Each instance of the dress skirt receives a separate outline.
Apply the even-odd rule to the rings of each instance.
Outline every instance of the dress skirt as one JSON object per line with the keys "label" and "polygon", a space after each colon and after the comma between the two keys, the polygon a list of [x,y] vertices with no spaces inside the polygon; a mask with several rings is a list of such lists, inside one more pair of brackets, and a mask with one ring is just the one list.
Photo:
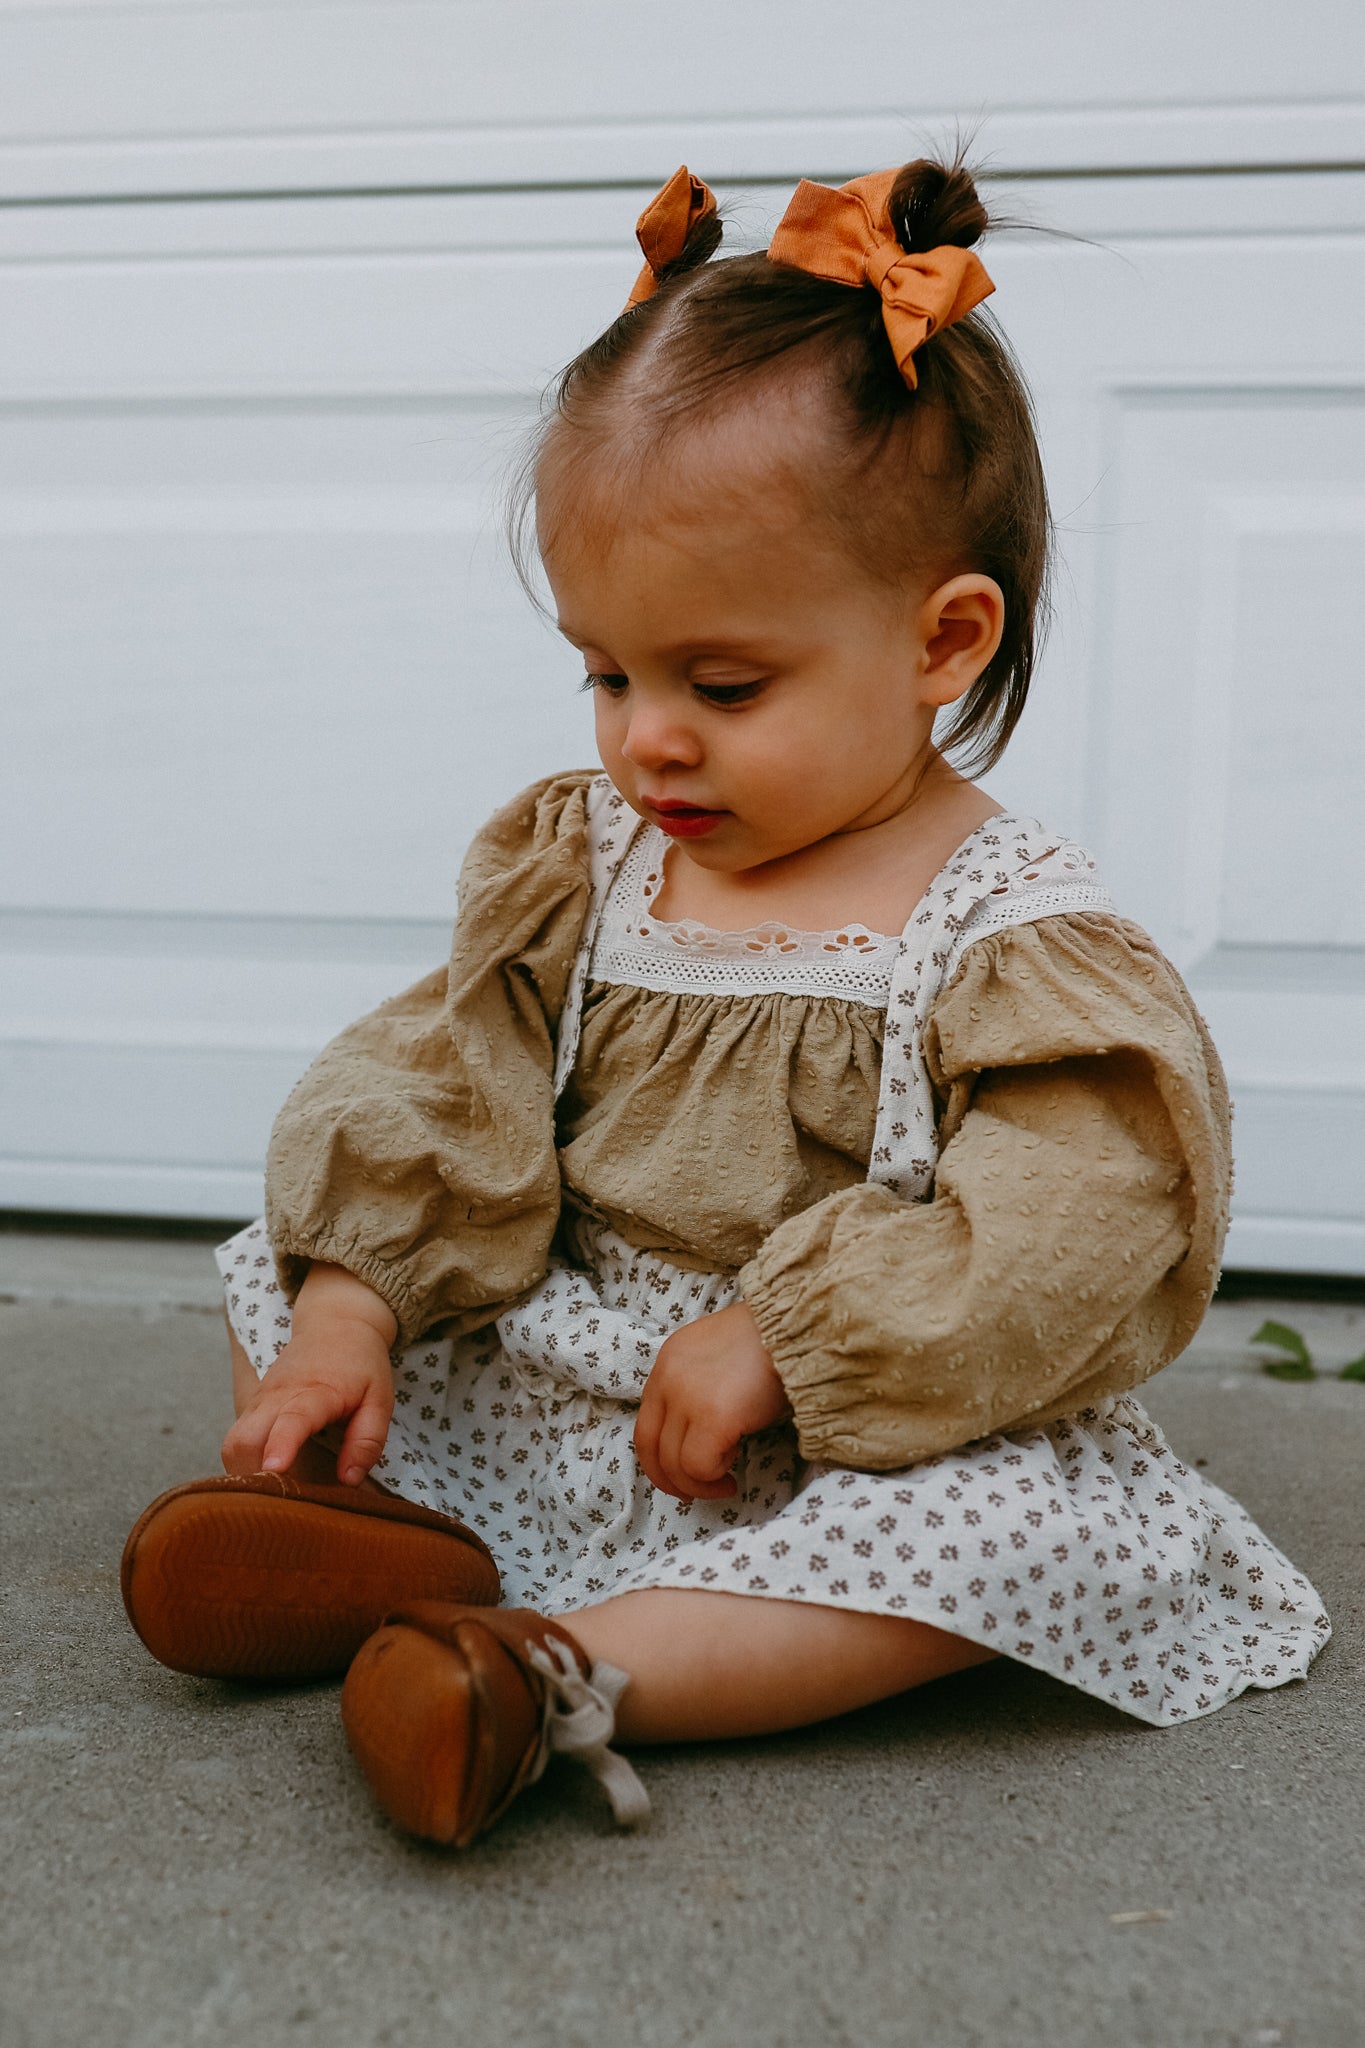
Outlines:
{"label": "dress skirt", "polygon": [[[870,1473],[804,1462],[788,1426],[747,1439],[740,1448],[734,1498],[683,1503],[655,1489],[639,1470],[631,1444],[638,1402],[659,1345],[673,1329],[737,1298],[734,1278],[689,1271],[632,1248],[604,1226],[579,1224],[574,1266],[556,1262],[530,1298],[471,1335],[417,1342],[397,1358],[395,1415],[374,1479],[391,1491],[467,1522],[486,1540],[500,1566],[505,1604],[563,1614],[608,1596],[649,1587],[699,1588],[915,1618],[1035,1667],[1154,1726],[1207,1715],[1250,1687],[1268,1689],[1304,1676],[1331,1628],[1318,1594],[1230,1496],[1184,1464],[1137,1401],[1126,1396],[1041,1427],[987,1437],[898,1471]],[[263,1223],[254,1223],[218,1250],[231,1325],[259,1374],[289,1338],[291,1323]]]}

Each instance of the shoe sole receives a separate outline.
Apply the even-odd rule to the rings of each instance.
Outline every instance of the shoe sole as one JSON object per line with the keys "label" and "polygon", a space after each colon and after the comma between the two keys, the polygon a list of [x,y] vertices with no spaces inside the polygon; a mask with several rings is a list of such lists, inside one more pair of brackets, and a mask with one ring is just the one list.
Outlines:
{"label": "shoe sole", "polygon": [[155,1504],[131,1535],[123,1559],[123,1597],[132,1625],[152,1655],[173,1670],[200,1676],[272,1683],[343,1676],[357,1650],[395,1607],[417,1597],[491,1606],[499,1599],[496,1568],[485,1554],[453,1533],[349,1512],[307,1501],[249,1493],[186,1491]]}

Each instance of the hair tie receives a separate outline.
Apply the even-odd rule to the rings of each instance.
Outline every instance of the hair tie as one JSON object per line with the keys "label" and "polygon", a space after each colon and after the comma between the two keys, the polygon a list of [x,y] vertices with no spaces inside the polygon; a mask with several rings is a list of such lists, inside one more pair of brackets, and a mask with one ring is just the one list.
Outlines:
{"label": "hair tie", "polygon": [[918,385],[913,353],[932,335],[950,326],[993,292],[994,285],[974,251],[947,244],[923,253],[907,253],[897,240],[889,215],[889,199],[899,172],[894,170],[865,176],[835,188],[804,180],[800,183],[767,249],[768,259],[849,286],[870,285],[879,291],[887,335],[903,378],[912,390]]}
{"label": "hair tie", "polygon": [[648,299],[657,290],[662,272],[679,258],[696,223],[716,211],[717,202],[712,191],[683,165],[664,185],[637,220],[636,235],[646,262],[627,301],[627,309]]}

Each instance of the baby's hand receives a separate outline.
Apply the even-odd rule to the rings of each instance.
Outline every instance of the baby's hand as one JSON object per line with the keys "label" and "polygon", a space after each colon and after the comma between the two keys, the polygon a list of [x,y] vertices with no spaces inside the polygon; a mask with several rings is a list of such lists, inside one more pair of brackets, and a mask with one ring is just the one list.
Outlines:
{"label": "baby's hand", "polygon": [[782,1382],[762,1342],[750,1308],[742,1300],[686,1325],[664,1340],[646,1384],[633,1439],[641,1468],[656,1487],[681,1499],[727,1497],[737,1492],[730,1472],[740,1440],[786,1418],[792,1412]]}
{"label": "baby's hand", "polygon": [[379,1295],[339,1267],[313,1265],[295,1304],[294,1333],[225,1437],[221,1454],[225,1470],[232,1475],[289,1470],[307,1440],[334,1422],[348,1421],[337,1459],[337,1476],[344,1484],[359,1485],[384,1448],[394,1402],[394,1383],[389,1351],[396,1335],[396,1320]]}

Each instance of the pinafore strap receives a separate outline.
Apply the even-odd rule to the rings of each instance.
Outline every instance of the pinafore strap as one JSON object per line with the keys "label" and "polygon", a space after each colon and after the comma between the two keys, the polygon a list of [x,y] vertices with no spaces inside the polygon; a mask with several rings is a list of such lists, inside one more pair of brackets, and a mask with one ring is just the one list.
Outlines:
{"label": "pinafore strap", "polygon": [[939,996],[953,978],[969,946],[1005,928],[1084,911],[1113,912],[1115,907],[1090,855],[1076,843],[1048,832],[1038,821],[1005,813],[988,821],[965,840],[930,885],[903,932],[888,1005],[877,1115],[868,1178],[907,1199],[923,1199],[931,1190],[939,1153],[933,1095],[923,1052],[924,1030]]}
{"label": "pinafore strap", "polygon": [[597,775],[587,787],[587,823],[590,863],[590,901],[576,958],[571,971],[558,1027],[554,1081],[556,1102],[564,1090],[578,1053],[584,993],[593,949],[606,900],[644,820],[631,811],[606,774]]}
{"label": "pinafore strap", "polygon": [[[974,830],[936,875],[905,927],[891,968],[879,1099],[868,1178],[907,1199],[923,1199],[931,1191],[938,1153],[933,1093],[923,1055],[924,1031],[935,1004],[972,943],[1009,927],[1082,911],[1114,912],[1114,905],[1085,849],[1030,819],[1005,813]],[[560,1021],[555,1072],[556,1098],[562,1092],[577,1057],[584,991],[603,916],[642,825],[604,774],[587,788],[591,900]],[[815,965],[803,954],[746,959],[728,972],[737,992],[788,984],[793,993],[819,992],[867,1002],[871,986],[866,956],[849,946],[845,987],[825,944]],[[641,985],[665,986],[657,976],[640,968]],[[700,978],[719,986],[719,971],[708,964]],[[692,983],[679,964],[678,985]],[[620,972],[621,980],[635,980],[636,972]]]}

